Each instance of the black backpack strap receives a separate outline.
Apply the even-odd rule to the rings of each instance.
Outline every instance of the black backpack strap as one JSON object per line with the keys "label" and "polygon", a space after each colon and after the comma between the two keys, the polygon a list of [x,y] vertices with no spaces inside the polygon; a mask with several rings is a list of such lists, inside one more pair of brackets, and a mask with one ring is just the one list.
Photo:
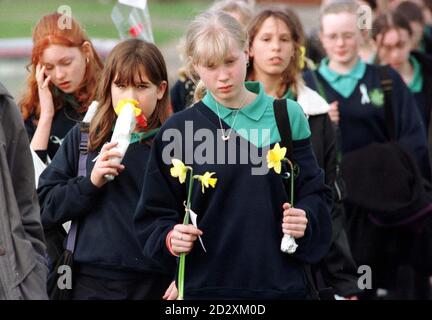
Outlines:
{"label": "black backpack strap", "polygon": [[[293,151],[292,134],[287,107],[287,99],[275,99],[273,104],[275,115],[276,122],[277,126],[281,139],[281,147],[287,147],[287,158],[293,163]],[[305,272],[306,277],[312,300],[319,300],[320,298],[311,268],[310,264],[304,264]],[[291,185],[284,178],[284,184],[287,194],[291,194]]]}
{"label": "black backpack strap", "polygon": [[[79,159],[77,176],[86,176],[86,165],[88,154],[88,124],[84,123],[80,123],[80,130]],[[71,223],[70,229],[68,234],[67,239],[66,249],[72,253],[73,253],[75,248],[76,240],[78,225],[78,221],[74,219]]]}
{"label": "black backpack strap", "polygon": [[293,155],[292,134],[291,129],[287,107],[287,99],[275,99],[273,105],[275,114],[276,122],[281,139],[281,146],[287,148],[287,158],[291,161],[293,161]]}
{"label": "black backpack strap", "polygon": [[396,132],[394,114],[392,104],[392,96],[393,82],[390,76],[389,71],[389,66],[382,66],[378,68],[379,72],[381,87],[384,93],[384,97],[385,119],[386,125],[390,141],[396,141]]}
{"label": "black backpack strap", "polygon": [[[428,147],[432,142],[432,107],[430,113],[429,125],[427,129],[427,137]],[[429,161],[430,166],[432,169],[432,147],[429,147],[428,149]]]}

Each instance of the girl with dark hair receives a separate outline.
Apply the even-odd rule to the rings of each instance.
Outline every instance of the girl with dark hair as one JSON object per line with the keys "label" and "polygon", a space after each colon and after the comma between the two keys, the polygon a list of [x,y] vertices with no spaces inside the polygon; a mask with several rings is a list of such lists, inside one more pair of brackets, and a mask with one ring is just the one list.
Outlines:
{"label": "girl with dark hair", "polygon": [[[77,177],[77,172],[80,150],[80,126],[75,126],[66,137],[64,142],[47,169],[42,173],[38,190],[41,207],[43,226],[49,228],[69,220],[78,221],[79,225],[74,255],[72,299],[160,299],[173,278],[172,270],[168,265],[164,265],[143,255],[133,229],[133,215],[141,192],[150,151],[151,141],[168,114],[168,81],[165,63],[160,51],[152,44],[136,39],[123,41],[113,49],[108,57],[102,75],[98,96],[99,106],[89,126],[88,155],[86,165],[87,173],[86,177]],[[115,150],[116,142],[107,143],[110,139],[117,116],[115,110],[123,99],[133,99],[135,106],[147,119],[148,127],[143,127],[138,123],[131,136],[129,146],[120,165],[111,159],[123,156]],[[106,175],[115,175],[114,181],[107,181]]]}
{"label": "girl with dark hair", "polygon": [[321,289],[331,286],[335,294],[344,297],[350,297],[359,292],[357,285],[357,269],[353,259],[344,228],[345,223],[345,215],[340,192],[342,185],[336,182],[338,173],[336,155],[335,131],[328,115],[329,105],[318,93],[305,86],[301,77],[301,60],[300,49],[302,38],[301,25],[294,19],[283,11],[275,9],[266,9],[257,14],[249,25],[249,59],[248,80],[261,82],[267,94],[277,98],[282,98],[286,97],[297,100],[308,118],[309,125],[311,130],[311,140],[315,155],[320,166],[325,171],[326,183],[332,187],[335,203],[332,211],[333,229],[333,242],[329,252],[324,258],[316,269],[316,278],[325,281],[319,283]]}

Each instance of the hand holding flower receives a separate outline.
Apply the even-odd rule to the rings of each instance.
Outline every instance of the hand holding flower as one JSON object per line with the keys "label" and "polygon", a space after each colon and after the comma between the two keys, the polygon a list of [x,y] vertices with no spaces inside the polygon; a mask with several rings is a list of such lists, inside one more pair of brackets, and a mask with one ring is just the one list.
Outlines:
{"label": "hand holding flower", "polygon": [[121,158],[122,154],[118,152],[115,148],[118,143],[116,142],[111,142],[104,145],[101,150],[96,162],[92,170],[90,178],[92,184],[99,188],[109,181],[105,178],[106,175],[117,176],[124,170],[125,166],[116,161],[111,160],[117,158]]}
{"label": "hand holding flower", "polygon": [[286,147],[281,148],[278,142],[276,143],[273,149],[270,149],[267,154],[267,164],[269,169],[273,168],[277,174],[281,174],[282,166],[282,162],[287,162],[290,168],[290,172],[284,173],[284,178],[290,178],[290,198],[291,204],[286,203],[283,205],[284,213],[284,218],[285,228],[282,224],[284,235],[281,244],[281,251],[287,253],[291,254],[295,252],[298,246],[295,241],[295,237],[291,234],[294,233],[303,237],[305,228],[303,230],[303,235],[301,232],[302,227],[297,225],[299,219],[294,219],[294,223],[292,218],[287,218],[293,215],[297,215],[302,211],[305,219],[305,212],[300,209],[291,208],[291,206],[294,202],[294,189],[295,167],[291,161],[285,157],[287,151]]}
{"label": "hand holding flower", "polygon": [[283,214],[283,218],[282,229],[283,233],[291,236],[296,239],[301,238],[304,236],[308,221],[306,217],[306,214],[304,210],[290,207],[292,206],[288,203],[284,203],[283,208],[284,209]]}
{"label": "hand holding flower", "polygon": [[171,247],[173,251],[176,255],[180,255],[182,253],[188,253],[192,250],[194,243],[198,238],[200,236],[204,233],[191,224],[185,225],[184,223],[175,225],[171,234],[170,241]]}

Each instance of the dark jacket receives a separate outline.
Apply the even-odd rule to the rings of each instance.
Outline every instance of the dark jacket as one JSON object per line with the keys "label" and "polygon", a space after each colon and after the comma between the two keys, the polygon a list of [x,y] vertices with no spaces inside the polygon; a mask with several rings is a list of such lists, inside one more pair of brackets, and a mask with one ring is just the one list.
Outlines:
{"label": "dark jacket", "polygon": [[7,90],[0,83],[0,166],[1,170],[0,189],[0,299],[47,299],[46,286],[46,279],[48,270],[46,266],[44,238],[41,224],[39,207],[35,190],[34,171],[28,140],[20,112]]}

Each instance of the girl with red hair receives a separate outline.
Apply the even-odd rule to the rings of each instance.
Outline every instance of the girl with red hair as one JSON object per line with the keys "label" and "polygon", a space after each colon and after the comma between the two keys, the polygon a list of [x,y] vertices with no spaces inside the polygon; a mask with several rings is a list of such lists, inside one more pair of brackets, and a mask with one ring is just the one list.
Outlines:
{"label": "girl with red hair", "polygon": [[[31,58],[31,62],[28,66],[30,73],[28,77],[28,84],[27,89],[19,104],[31,142],[31,149],[35,151],[45,163],[49,157],[53,158],[65,135],[77,122],[81,121],[89,105],[95,96],[97,81],[103,66],[102,62],[85,32],[76,20],[57,13],[52,13],[41,18],[33,30],[33,46]],[[71,19],[65,24],[63,19]]]}

